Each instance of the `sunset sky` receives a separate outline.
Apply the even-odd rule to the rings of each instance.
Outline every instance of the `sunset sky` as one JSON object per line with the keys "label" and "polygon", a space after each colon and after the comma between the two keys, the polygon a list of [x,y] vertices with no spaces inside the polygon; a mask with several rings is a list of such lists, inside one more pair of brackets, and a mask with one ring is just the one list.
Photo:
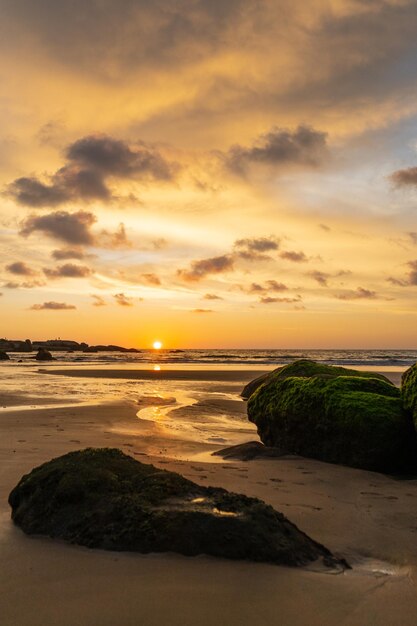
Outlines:
{"label": "sunset sky", "polygon": [[417,348],[417,3],[406,0],[147,0],[0,0],[0,202],[0,335],[12,339],[66,338],[147,348],[158,338],[166,347],[331,348]]}

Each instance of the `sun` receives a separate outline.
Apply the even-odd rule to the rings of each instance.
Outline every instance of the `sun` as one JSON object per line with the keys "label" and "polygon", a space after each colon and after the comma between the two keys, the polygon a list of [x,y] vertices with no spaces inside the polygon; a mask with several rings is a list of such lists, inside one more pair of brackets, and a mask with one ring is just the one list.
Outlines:
{"label": "sun", "polygon": [[158,350],[162,348],[162,342],[160,341],[154,341],[153,344],[153,348],[156,350]]}

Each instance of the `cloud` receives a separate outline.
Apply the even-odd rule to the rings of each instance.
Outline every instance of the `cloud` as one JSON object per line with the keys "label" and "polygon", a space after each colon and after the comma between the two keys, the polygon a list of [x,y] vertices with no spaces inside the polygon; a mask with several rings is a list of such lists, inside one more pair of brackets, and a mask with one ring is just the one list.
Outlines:
{"label": "cloud", "polygon": [[264,253],[279,250],[280,240],[273,236],[269,237],[251,238],[247,238],[236,240],[234,244],[235,254],[240,257],[248,261],[265,260],[272,258]]}
{"label": "cloud", "polygon": [[154,273],[145,273],[141,275],[144,281],[148,284],[154,286],[159,286],[161,285],[161,281],[159,277]]}
{"label": "cloud", "polygon": [[202,299],[211,301],[218,300],[223,300],[223,298],[222,297],[215,294],[210,293],[206,293],[202,298]]}
{"label": "cloud", "polygon": [[404,186],[417,186],[417,167],[409,167],[411,168],[401,169],[396,171],[391,174],[389,178],[395,185],[399,187]]}
{"label": "cloud", "polygon": [[51,237],[73,245],[93,245],[94,241],[94,237],[90,230],[92,226],[97,220],[94,214],[89,212],[81,211],[73,213],[69,213],[65,211],[59,211],[40,216],[29,216],[23,223],[20,233],[23,236],[28,236],[34,232],[39,231]]}
{"label": "cloud", "polygon": [[174,173],[173,165],[168,163],[159,153],[155,147],[141,142],[131,148],[126,142],[103,135],[91,135],[78,140],[69,146],[66,151],[66,156],[69,161],[101,173],[104,176],[113,176],[123,178],[147,179],[156,180],[172,180]]}
{"label": "cloud", "polygon": [[84,278],[91,275],[93,273],[90,267],[68,263],[58,267],[54,269],[45,268],[43,269],[44,273],[47,277],[52,279],[59,278]]}
{"label": "cloud", "polygon": [[128,238],[126,232],[125,225],[122,223],[120,223],[117,230],[113,233],[109,232],[106,230],[102,230],[100,234],[96,239],[95,243],[101,247],[111,249],[127,248],[131,248],[133,244]]}
{"label": "cloud", "polygon": [[118,293],[113,296],[116,301],[117,304],[124,307],[129,307],[133,306],[133,303],[132,298],[127,297],[126,295],[122,293]]}
{"label": "cloud", "polygon": [[34,304],[29,309],[38,311],[43,310],[72,310],[76,309],[76,306],[65,303],[51,301],[41,304]]}
{"label": "cloud", "polygon": [[388,276],[387,281],[396,286],[402,286],[400,287],[408,286],[409,284],[409,282],[405,280],[394,278],[396,277],[389,277]]}
{"label": "cloud", "polygon": [[271,292],[280,292],[288,290],[288,286],[273,279],[267,280],[264,284],[254,283],[256,282],[251,283],[248,287],[241,287],[241,289],[247,293],[251,294],[255,294]]}
{"label": "cloud", "polygon": [[285,298],[264,296],[266,297],[260,297],[259,302],[262,304],[283,303],[295,303],[300,302],[301,298],[302,297],[298,296],[293,298]]}
{"label": "cloud", "polygon": [[328,287],[328,280],[331,276],[330,274],[322,272],[317,270],[314,270],[310,272],[309,271],[307,275],[311,277],[322,286]]}
{"label": "cloud", "polygon": [[51,256],[56,260],[63,260],[74,259],[81,260],[87,257],[86,253],[82,249],[72,248],[66,248],[64,249],[59,249],[52,251]]}
{"label": "cloud", "polygon": [[86,201],[98,200],[106,202],[114,198],[107,181],[112,178],[140,181],[169,181],[173,179],[178,168],[178,164],[168,163],[155,147],[142,142],[130,147],[126,142],[103,135],[91,135],[82,138],[69,145],[65,151],[67,162],[44,182],[35,177],[20,177],[8,185],[7,192],[18,204],[35,208],[44,207],[55,207],[73,201]]}
{"label": "cloud", "polygon": [[215,312],[211,309],[196,308],[196,309],[191,310],[190,312],[198,314],[212,313]]}
{"label": "cloud", "polygon": [[417,259],[412,261],[408,261],[406,265],[410,268],[406,279],[400,279],[393,277],[387,277],[387,281],[394,285],[404,287],[409,286],[413,286],[417,285]]}
{"label": "cloud", "polygon": [[177,275],[184,280],[190,282],[198,281],[211,274],[219,274],[233,270],[234,266],[234,260],[232,255],[227,254],[219,256],[200,260],[192,262],[189,270],[183,269],[177,270]]}
{"label": "cloud", "polygon": [[106,306],[107,303],[106,302],[101,296],[95,294],[91,296],[93,299],[93,306],[98,307]]}
{"label": "cloud", "polygon": [[33,280],[31,281],[26,281],[19,283],[18,282],[10,281],[4,284],[3,287],[9,289],[17,289],[21,288],[30,289],[43,286],[47,283],[44,282],[39,280]]}
{"label": "cloud", "polygon": [[308,260],[304,252],[288,251],[282,251],[279,256],[284,259],[290,261],[298,263],[301,262],[307,262]]}
{"label": "cloud", "polygon": [[409,232],[408,235],[411,240],[411,242],[415,245],[417,245],[417,232]]}
{"label": "cloud", "polygon": [[226,166],[236,174],[244,176],[247,172],[249,166],[255,164],[268,166],[275,169],[291,164],[310,166],[316,166],[322,162],[327,152],[326,141],[327,134],[307,126],[298,126],[298,128],[292,131],[288,129],[276,128],[260,136],[253,146],[245,147],[238,145],[232,146],[225,156]]}
{"label": "cloud", "polygon": [[351,290],[341,294],[335,296],[337,299],[344,300],[372,299],[379,298],[376,292],[359,286],[356,290]]}
{"label": "cloud", "polygon": [[6,270],[11,273],[16,275],[23,276],[33,276],[38,273],[32,269],[27,265],[23,262],[15,262],[6,266]]}

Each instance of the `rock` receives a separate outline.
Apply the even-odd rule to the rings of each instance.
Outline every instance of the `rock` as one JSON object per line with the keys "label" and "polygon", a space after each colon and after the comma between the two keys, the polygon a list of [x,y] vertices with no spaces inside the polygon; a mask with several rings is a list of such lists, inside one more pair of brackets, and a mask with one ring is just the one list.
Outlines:
{"label": "rock", "polygon": [[236,445],[219,450],[212,453],[212,456],[219,456],[225,459],[231,459],[244,461],[248,461],[257,458],[273,458],[282,457],[285,453],[280,448],[268,447],[258,441],[251,441],[245,443]]}
{"label": "rock", "polygon": [[35,357],[36,360],[41,361],[49,361],[54,360],[50,352],[44,348],[40,347]]}
{"label": "rock", "polygon": [[269,382],[278,376],[282,378],[291,376],[308,377],[315,375],[348,376],[355,376],[377,378],[386,382],[392,385],[391,381],[381,374],[370,372],[362,372],[342,367],[330,366],[323,364],[319,364],[309,360],[298,360],[286,366],[277,368],[271,372],[265,373],[247,384],[241,393],[242,399],[248,399],[261,385]]}
{"label": "rock", "polygon": [[4,351],[0,351],[0,361],[6,361],[10,360],[10,359],[9,355],[5,352]]}
{"label": "rock", "polygon": [[264,383],[269,381],[274,375],[282,369],[281,367],[269,372],[265,373],[253,380],[248,383],[243,389],[241,393],[241,397],[245,400],[248,400],[251,395]]}
{"label": "rock", "polygon": [[208,554],[213,556],[289,565],[303,565],[319,559],[327,567],[347,568],[346,562],[335,557],[325,548],[308,537],[282,515],[260,500],[228,492],[224,489],[202,487],[181,476],[138,461],[116,449],[89,449],[72,452],[43,464],[24,476],[10,494],[9,503],[12,508],[12,519],[27,534],[45,535],[93,548],[141,552],[141,553],[174,551],[186,555]]}
{"label": "rock", "polygon": [[406,370],[402,376],[401,385],[401,393],[404,405],[411,413],[413,417],[414,423],[417,427],[417,363],[416,363]]}
{"label": "rock", "polygon": [[412,472],[417,470],[417,446],[415,430],[410,416],[403,406],[399,390],[382,376],[375,376],[371,373],[324,366],[310,361],[299,361],[283,368],[251,395],[248,402],[248,418],[257,425],[259,436],[265,445],[277,447],[286,452],[334,463],[381,472]]}

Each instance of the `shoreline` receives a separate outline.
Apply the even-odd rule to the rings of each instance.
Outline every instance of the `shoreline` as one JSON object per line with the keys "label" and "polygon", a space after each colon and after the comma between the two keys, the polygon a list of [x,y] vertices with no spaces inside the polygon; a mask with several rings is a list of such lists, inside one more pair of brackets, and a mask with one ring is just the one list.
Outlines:
{"label": "shoreline", "polygon": [[[142,395],[138,388],[138,401],[119,401],[32,408],[2,410],[0,414],[0,583],[0,610],[6,626],[74,626],[156,625],[189,626],[199,623],[203,626],[252,624],[258,626],[269,626],[278,622],[288,626],[358,626],[415,625],[417,610],[417,480],[398,480],[389,476],[298,457],[241,461],[211,457],[211,451],[226,447],[221,443],[210,443],[187,439],[185,431],[170,430],[163,413],[155,420],[150,410],[158,405],[165,410],[177,410],[182,419],[215,414],[216,407],[229,411],[245,409],[245,402],[221,399],[178,406],[168,397]],[[147,555],[90,550],[45,538],[28,537],[12,524],[7,499],[9,492],[23,475],[39,464],[70,451],[90,447],[116,447],[140,461],[177,472],[202,485],[218,487],[260,498],[285,515],[303,531],[354,566],[351,571],[336,576],[309,570],[218,559],[202,556],[189,558],[169,553]],[[149,409],[148,419],[142,419],[140,413]],[[214,380],[224,381],[222,370]],[[255,428],[247,440],[257,438]]]}

